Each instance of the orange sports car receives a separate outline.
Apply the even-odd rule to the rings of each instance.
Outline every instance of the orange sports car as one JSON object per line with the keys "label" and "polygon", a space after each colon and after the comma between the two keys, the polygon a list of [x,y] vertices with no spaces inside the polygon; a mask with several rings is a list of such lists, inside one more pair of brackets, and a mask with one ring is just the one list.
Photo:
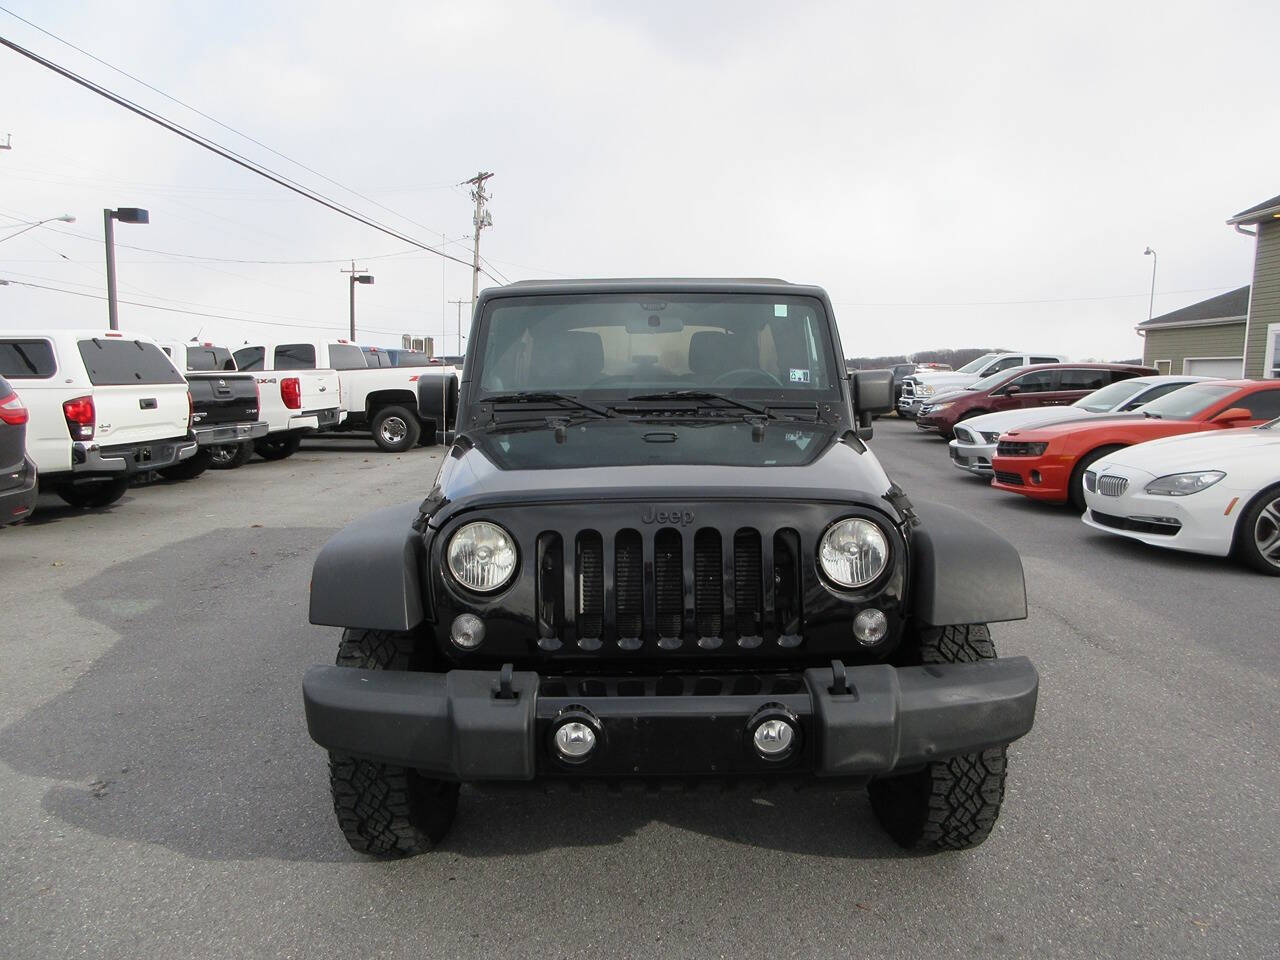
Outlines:
{"label": "orange sports car", "polygon": [[1280,381],[1216,380],[1192,384],[1152,401],[1132,413],[1058,423],[1038,428],[1015,430],[1001,436],[992,462],[995,488],[1046,501],[1071,504],[1083,513],[1085,506],[1081,476],[1094,461],[1122,447],[1165,437],[1218,429],[1254,426],[1280,416]]}

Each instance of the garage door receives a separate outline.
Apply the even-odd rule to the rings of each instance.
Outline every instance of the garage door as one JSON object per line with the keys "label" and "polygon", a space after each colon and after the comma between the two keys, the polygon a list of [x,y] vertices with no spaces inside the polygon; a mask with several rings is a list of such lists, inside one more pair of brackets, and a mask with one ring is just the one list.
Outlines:
{"label": "garage door", "polygon": [[1243,358],[1231,358],[1193,359],[1189,358],[1184,361],[1183,374],[1236,379],[1241,378],[1243,374]]}

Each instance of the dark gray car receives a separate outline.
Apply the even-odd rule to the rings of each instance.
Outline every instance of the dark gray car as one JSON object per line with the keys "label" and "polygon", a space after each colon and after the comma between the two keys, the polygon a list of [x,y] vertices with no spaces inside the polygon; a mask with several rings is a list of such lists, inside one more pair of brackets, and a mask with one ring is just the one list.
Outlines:
{"label": "dark gray car", "polygon": [[29,417],[28,412],[7,380],[0,376],[0,525],[15,523],[27,518],[34,509],[37,493],[37,470],[25,452],[26,425]]}

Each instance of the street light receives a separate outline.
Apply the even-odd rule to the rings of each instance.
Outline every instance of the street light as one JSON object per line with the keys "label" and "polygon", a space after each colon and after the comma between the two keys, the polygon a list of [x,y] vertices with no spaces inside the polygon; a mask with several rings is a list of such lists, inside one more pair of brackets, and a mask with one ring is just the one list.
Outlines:
{"label": "street light", "polygon": [[107,274],[107,287],[110,330],[118,330],[118,321],[114,245],[114,221],[118,220],[123,223],[149,224],[149,211],[141,208],[119,208],[115,210],[104,209],[104,239]]}
{"label": "street light", "polygon": [[355,298],[355,284],[374,284],[374,277],[366,273],[358,273],[352,261],[351,269],[341,271],[349,274],[350,300],[350,321],[349,336],[351,341],[356,342]]}
{"label": "street light", "polygon": [[37,221],[27,224],[15,232],[4,237],[0,237],[0,242],[10,239],[49,222],[57,222],[74,223],[77,219],[72,215],[68,214],[64,214],[60,216]]}
{"label": "street light", "polygon": [[1153,311],[1154,294],[1156,278],[1156,270],[1158,262],[1156,251],[1148,245],[1144,251],[1144,255],[1150,255],[1153,259],[1152,277],[1149,304],[1149,313],[1148,320],[1152,319]]}

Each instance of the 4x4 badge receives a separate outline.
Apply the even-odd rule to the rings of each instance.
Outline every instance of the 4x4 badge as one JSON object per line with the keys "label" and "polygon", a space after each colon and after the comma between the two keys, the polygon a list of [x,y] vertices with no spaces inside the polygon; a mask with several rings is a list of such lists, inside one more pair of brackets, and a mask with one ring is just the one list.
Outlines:
{"label": "4x4 badge", "polygon": [[694,515],[691,510],[675,508],[664,510],[657,509],[653,507],[647,507],[642,514],[641,521],[646,524],[662,524],[689,525],[694,522]]}

